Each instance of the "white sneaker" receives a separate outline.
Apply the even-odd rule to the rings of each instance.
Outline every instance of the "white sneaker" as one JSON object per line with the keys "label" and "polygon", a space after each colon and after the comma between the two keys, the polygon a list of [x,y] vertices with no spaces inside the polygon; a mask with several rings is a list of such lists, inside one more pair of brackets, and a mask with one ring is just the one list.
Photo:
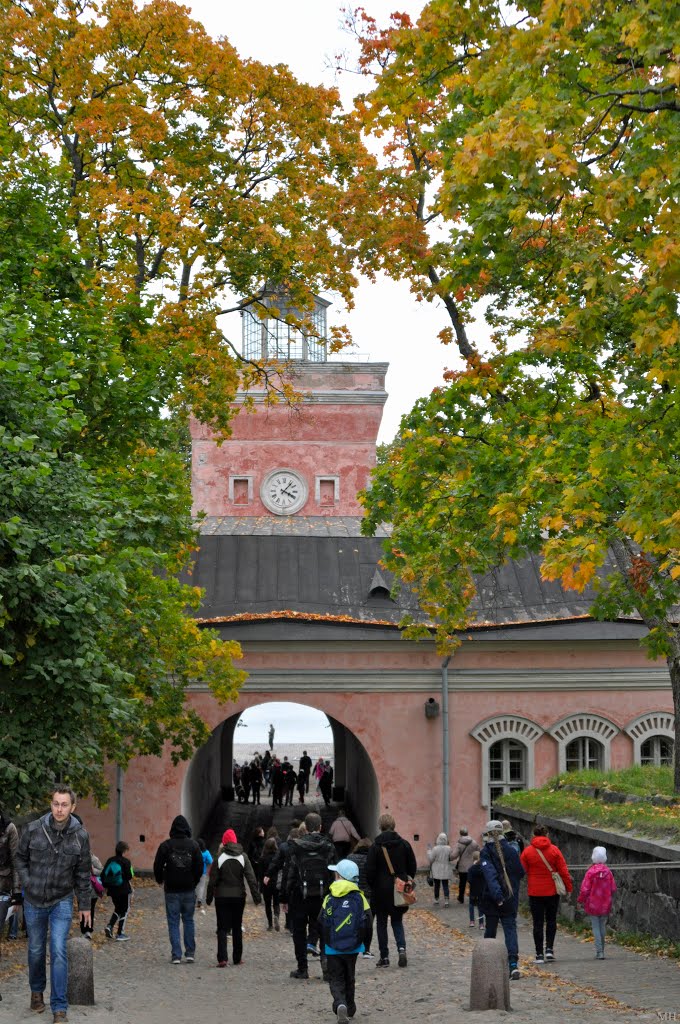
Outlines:
{"label": "white sneaker", "polygon": [[338,1024],[346,1024],[349,1020],[346,1004],[339,1004],[337,1010],[337,1020]]}
{"label": "white sneaker", "polygon": [[370,952],[365,952],[362,954],[362,958],[366,959],[370,959],[374,958],[374,954]]}

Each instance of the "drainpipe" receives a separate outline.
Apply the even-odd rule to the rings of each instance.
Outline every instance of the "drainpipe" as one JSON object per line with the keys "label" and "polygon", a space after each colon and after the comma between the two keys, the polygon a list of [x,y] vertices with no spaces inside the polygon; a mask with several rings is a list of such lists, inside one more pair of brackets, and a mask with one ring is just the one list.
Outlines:
{"label": "drainpipe", "polygon": [[116,783],[117,797],[116,806],[115,829],[115,838],[116,844],[122,840],[123,814],[123,779],[124,775],[123,770],[120,766],[117,766],[116,775]]}
{"label": "drainpipe", "polygon": [[441,668],[442,738],[442,816],[443,830],[448,837],[450,824],[449,817],[449,799],[450,777],[449,752],[449,717],[448,684],[448,666],[451,658],[449,654],[442,663]]}

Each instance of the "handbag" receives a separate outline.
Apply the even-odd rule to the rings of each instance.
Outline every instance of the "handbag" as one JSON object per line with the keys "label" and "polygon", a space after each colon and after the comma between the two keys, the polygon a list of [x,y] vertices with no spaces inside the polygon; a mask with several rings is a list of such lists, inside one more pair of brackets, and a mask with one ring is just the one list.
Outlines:
{"label": "handbag", "polygon": [[434,880],[432,876],[431,869],[431,867],[428,871],[426,878],[426,883],[427,881],[428,886],[433,887],[434,883]]}
{"label": "handbag", "polygon": [[550,872],[556,891],[557,896],[563,896],[567,894],[567,890],[564,882],[561,876],[558,872],[553,870],[551,866],[541,851],[537,849],[537,852]]}
{"label": "handbag", "polygon": [[394,885],[393,900],[395,907],[409,906],[414,904],[417,900],[415,892],[415,881],[409,876],[405,881],[396,876],[390,857],[384,845],[382,848],[384,856],[386,860],[389,872],[393,878]]}

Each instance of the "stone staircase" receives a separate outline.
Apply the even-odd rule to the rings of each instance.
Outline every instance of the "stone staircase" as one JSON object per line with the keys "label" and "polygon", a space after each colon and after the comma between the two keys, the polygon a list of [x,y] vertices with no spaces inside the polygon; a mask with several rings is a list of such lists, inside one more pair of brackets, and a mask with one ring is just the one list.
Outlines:
{"label": "stone staircase", "polygon": [[294,820],[301,820],[312,810],[322,817],[323,829],[326,833],[338,814],[338,805],[332,804],[329,808],[321,801],[308,798],[303,806],[297,803],[287,806],[273,808],[270,799],[258,805],[219,800],[216,804],[203,832],[203,836],[210,851],[214,854],[226,829],[230,828],[234,830],[240,843],[246,852],[257,827],[262,826],[266,832],[272,824],[276,827],[281,838],[286,838]]}

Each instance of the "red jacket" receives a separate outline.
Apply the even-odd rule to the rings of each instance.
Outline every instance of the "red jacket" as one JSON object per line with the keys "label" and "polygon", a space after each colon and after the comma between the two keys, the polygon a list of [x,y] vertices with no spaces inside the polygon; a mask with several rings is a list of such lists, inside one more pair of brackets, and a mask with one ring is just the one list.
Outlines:
{"label": "red jacket", "polygon": [[[535,836],[529,846],[525,847],[520,856],[521,862],[526,872],[529,896],[548,896],[556,894],[555,886],[550,871],[557,871],[562,878],[569,894],[574,886],[564,858],[558,847],[554,846],[546,836]],[[539,849],[548,862],[550,870],[544,863],[539,853]]]}

